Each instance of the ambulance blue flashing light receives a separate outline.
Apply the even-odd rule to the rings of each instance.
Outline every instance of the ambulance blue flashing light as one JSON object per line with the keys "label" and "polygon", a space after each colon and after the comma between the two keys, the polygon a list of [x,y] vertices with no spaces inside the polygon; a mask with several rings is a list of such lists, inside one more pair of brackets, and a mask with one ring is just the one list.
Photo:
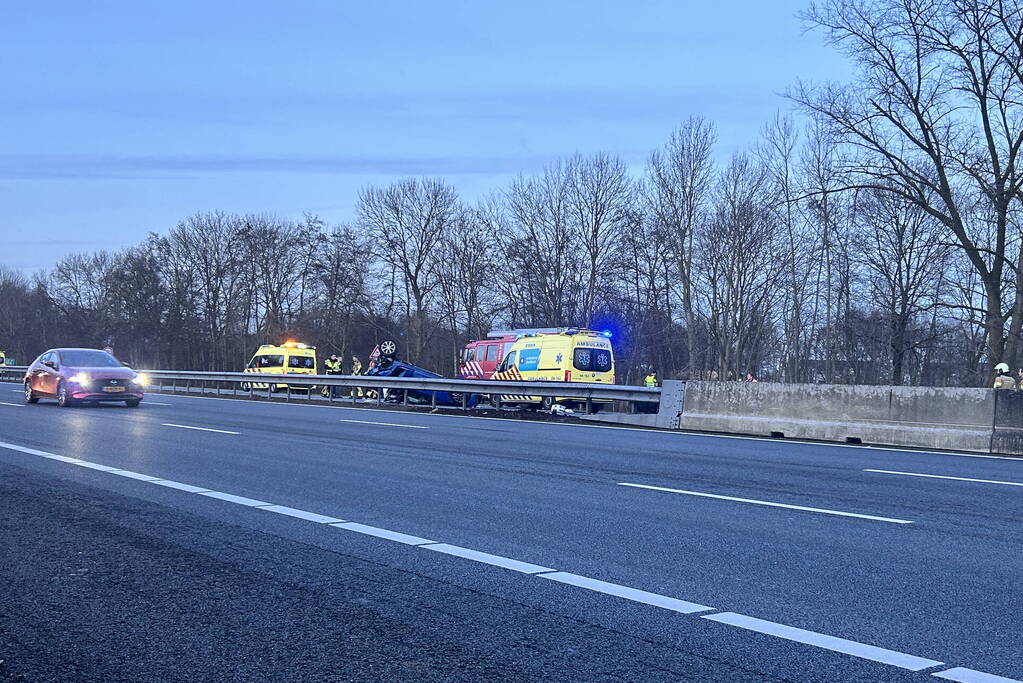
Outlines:
{"label": "ambulance blue flashing light", "polygon": [[606,329],[602,331],[602,335],[609,339],[612,338],[612,334],[611,330]]}

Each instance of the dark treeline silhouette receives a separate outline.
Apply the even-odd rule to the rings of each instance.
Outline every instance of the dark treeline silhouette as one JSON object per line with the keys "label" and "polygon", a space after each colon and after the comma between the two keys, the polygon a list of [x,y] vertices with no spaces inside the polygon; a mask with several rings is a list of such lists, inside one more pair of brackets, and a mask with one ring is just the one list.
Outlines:
{"label": "dark treeline silhouette", "polygon": [[769,121],[751,147],[721,160],[712,123],[696,117],[684,121],[636,174],[612,153],[566,158],[475,203],[466,203],[443,179],[412,179],[362,190],[352,224],[331,227],[311,213],[298,220],[260,214],[198,213],[124,251],[71,255],[35,277],[0,269],[0,347],[24,360],[48,346],[113,344],[119,356],[141,367],[240,369],[258,345],[291,337],[318,345],[322,354],[365,355],[380,338],[397,338],[411,361],[450,374],[462,345],[496,327],[585,326],[614,331],[619,381],[635,382],[651,366],[663,377],[703,377],[870,383],[983,384],[994,362],[1020,357],[1023,301],[1020,207],[1023,196],[1023,19],[1018,4],[930,0],[831,0],[812,7],[804,16],[856,64],[856,77],[849,85],[797,85],[788,95],[802,113]]}

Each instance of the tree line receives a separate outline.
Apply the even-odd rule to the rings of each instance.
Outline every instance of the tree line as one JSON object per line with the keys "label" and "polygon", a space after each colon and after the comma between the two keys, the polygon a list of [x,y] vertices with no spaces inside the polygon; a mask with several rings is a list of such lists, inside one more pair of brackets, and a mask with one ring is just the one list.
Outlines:
{"label": "tree line", "polygon": [[463,345],[494,328],[580,326],[612,330],[620,381],[634,382],[652,366],[663,377],[730,379],[747,376],[789,382],[983,384],[995,362],[1020,358],[1023,323],[1023,225],[1020,220],[1023,179],[1023,11],[1014,2],[950,0],[830,0],[811,7],[803,17],[853,62],[856,76],[849,84],[798,84],[787,94],[799,111],[767,122],[751,146],[722,158],[712,121],[687,118],[636,170],[612,153],[570,156],[472,203],[442,179],[414,178],[361,190],[352,222],[329,227],[320,217],[200,212],[124,251],[74,254],[30,278],[9,269],[0,271],[0,347],[24,359],[51,345],[113,345],[120,356],[139,366],[240,370],[257,346],[291,337],[318,345],[321,354],[366,355],[378,340],[395,337],[409,360],[450,375]]}

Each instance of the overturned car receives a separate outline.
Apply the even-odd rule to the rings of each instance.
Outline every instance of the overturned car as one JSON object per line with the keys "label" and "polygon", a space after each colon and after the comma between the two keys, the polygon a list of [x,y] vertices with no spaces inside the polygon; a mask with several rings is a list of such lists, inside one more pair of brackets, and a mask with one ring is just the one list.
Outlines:
{"label": "overturned car", "polygon": [[[385,341],[380,344],[371,356],[373,363],[365,372],[366,377],[394,377],[424,379],[444,379],[443,376],[397,358],[397,345],[392,341]],[[394,403],[407,403],[415,405],[434,405],[448,407],[462,407],[464,398],[464,406],[468,408],[476,407],[481,397],[477,394],[469,393],[407,389],[383,389],[383,401]]]}

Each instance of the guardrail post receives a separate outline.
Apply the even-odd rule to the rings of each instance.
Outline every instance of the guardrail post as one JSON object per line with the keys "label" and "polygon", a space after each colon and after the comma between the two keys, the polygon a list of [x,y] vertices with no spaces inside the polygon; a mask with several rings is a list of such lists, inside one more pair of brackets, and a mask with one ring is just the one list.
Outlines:
{"label": "guardrail post", "polygon": [[435,392],[431,392],[431,407],[436,409],[437,405],[436,394],[437,392],[433,391]]}
{"label": "guardrail post", "polygon": [[586,411],[587,415],[591,415],[595,413],[593,413],[593,401],[592,397],[588,396],[586,402]]}
{"label": "guardrail post", "polygon": [[468,410],[467,409],[467,394],[468,393],[464,392],[461,395],[461,409],[464,411]]}

